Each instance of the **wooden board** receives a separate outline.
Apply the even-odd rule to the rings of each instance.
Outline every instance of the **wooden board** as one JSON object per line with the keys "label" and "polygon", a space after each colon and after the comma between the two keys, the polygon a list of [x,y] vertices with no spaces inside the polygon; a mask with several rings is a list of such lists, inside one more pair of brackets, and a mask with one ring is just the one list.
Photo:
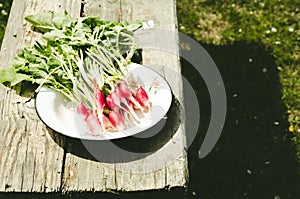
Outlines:
{"label": "wooden board", "polygon": [[[71,153],[67,153],[66,158],[65,176],[64,187],[65,191],[85,190],[86,189],[97,191],[117,190],[128,191],[159,189],[173,187],[181,187],[186,185],[187,179],[187,160],[185,148],[185,135],[184,122],[181,122],[176,132],[168,142],[154,153],[143,158],[131,162],[111,164],[106,162],[88,161]],[[153,20],[156,27],[166,28],[175,31],[177,26],[175,1],[171,0],[155,0],[151,1],[135,0],[120,0],[104,1],[86,0],[84,8],[85,15],[96,15],[108,20],[128,20],[126,21],[140,20],[144,21]],[[182,103],[182,89],[181,80],[164,73],[167,67],[172,67],[172,69],[180,73],[179,55],[174,55],[160,51],[148,49],[143,51],[143,63],[155,69],[167,78],[177,99]],[[175,46],[179,42],[175,36],[174,40]],[[182,117],[182,113],[177,117]],[[166,130],[171,132],[171,129]],[[162,132],[167,134],[169,132]]]}
{"label": "wooden board", "polygon": [[[106,144],[110,146],[138,151],[145,145],[147,150],[153,150],[147,155],[133,153],[132,157],[127,154],[126,161],[112,161],[108,159],[100,160],[90,155],[85,142],[64,137],[48,129],[39,119],[35,111],[34,99],[16,94],[14,90],[10,90],[2,85],[0,87],[0,191],[44,192],[61,191],[65,192],[72,191],[107,191],[114,190],[131,191],[157,189],[185,186],[187,181],[187,163],[184,121],[182,107],[183,101],[181,80],[170,75],[168,67],[180,74],[179,58],[177,54],[170,54],[152,49],[143,49],[143,63],[153,68],[165,76],[172,88],[175,98],[164,127],[159,134],[152,139],[146,139],[142,137],[132,138],[114,142],[96,143],[98,147]],[[85,0],[83,4],[81,0],[47,0],[43,1],[31,0],[14,0],[0,54],[0,68],[6,68],[11,66],[13,56],[26,45],[32,44],[36,39],[40,38],[40,34],[32,31],[30,25],[25,22],[24,16],[46,10],[56,11],[65,9],[75,18],[83,11],[85,15],[93,15],[100,16],[104,19],[117,21],[124,20],[132,21],[136,19],[145,21],[153,20],[156,27],[166,28],[172,31],[176,31],[177,25],[175,0],[157,0],[149,1],[135,0]],[[174,44],[175,52],[177,51],[178,41],[176,37],[172,37],[170,41]],[[126,157],[119,155],[119,160]],[[106,153],[100,149],[100,154]]]}
{"label": "wooden board", "polygon": [[[0,101],[0,191],[9,191],[40,192],[59,191],[61,187],[62,170],[64,157],[64,151],[53,139],[51,135],[55,136],[39,119],[36,113],[34,105],[34,99],[17,95],[14,90],[9,90],[1,84],[0,89],[1,96]],[[30,0],[14,0],[1,49],[0,56],[0,68],[11,67],[12,59],[23,46],[32,44],[34,40],[40,37],[40,35],[32,31],[30,25],[25,22],[24,17],[44,10],[51,10],[56,11],[65,9],[74,16],[79,16],[81,0],[46,0],[42,1]]]}

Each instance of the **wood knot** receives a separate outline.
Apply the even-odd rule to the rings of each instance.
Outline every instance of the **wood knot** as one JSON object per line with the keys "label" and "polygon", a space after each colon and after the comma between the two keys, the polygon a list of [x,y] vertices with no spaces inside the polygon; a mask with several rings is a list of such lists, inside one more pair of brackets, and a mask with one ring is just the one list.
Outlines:
{"label": "wood knot", "polygon": [[12,186],[13,185],[7,184],[5,184],[5,190],[11,188]]}

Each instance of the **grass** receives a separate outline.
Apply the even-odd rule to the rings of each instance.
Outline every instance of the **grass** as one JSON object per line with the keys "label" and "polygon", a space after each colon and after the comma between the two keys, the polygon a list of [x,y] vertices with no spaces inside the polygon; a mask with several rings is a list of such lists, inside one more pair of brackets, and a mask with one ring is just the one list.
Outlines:
{"label": "grass", "polygon": [[219,45],[229,45],[237,42],[254,43],[260,43],[275,59],[276,66],[279,73],[280,81],[282,88],[282,99],[287,109],[288,118],[290,125],[288,129],[293,135],[293,143],[295,144],[297,157],[300,163],[300,66],[300,49],[299,45],[300,41],[300,1],[296,0],[255,0],[251,1],[235,0],[178,0],[178,13],[179,27],[180,31],[192,37],[201,43]]}
{"label": "grass", "polygon": [[11,5],[12,1],[13,0],[3,1],[5,0],[0,0],[0,44],[1,46],[2,42],[4,36],[6,25],[8,18]]}

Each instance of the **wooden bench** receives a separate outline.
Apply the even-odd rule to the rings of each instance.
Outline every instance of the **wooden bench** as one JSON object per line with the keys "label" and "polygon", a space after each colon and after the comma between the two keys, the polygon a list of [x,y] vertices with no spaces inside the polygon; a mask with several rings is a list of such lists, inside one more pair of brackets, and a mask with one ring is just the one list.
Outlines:
{"label": "wooden bench", "polygon": [[[15,90],[0,85],[0,192],[53,192],[84,191],[96,191],[105,192],[110,190],[123,191],[130,191],[160,189],[185,186],[188,178],[185,129],[184,120],[180,120],[179,126],[167,142],[151,155],[133,161],[129,161],[121,164],[97,161],[79,154],[73,150],[79,142],[61,135],[48,129],[40,120],[35,111],[34,98],[17,94]],[[132,21],[138,19],[144,21],[153,20],[155,27],[166,28],[173,31],[177,31],[176,0],[154,0],[150,1],[140,0],[46,0],[42,1],[34,0],[14,0],[11,10],[0,54],[0,68],[11,67],[12,59],[23,46],[32,44],[42,35],[33,31],[30,25],[23,20],[25,16],[47,10],[57,11],[66,10],[73,17],[77,17],[84,13],[84,15],[96,15],[107,20],[118,21],[123,20]],[[143,64],[151,66],[163,74],[164,67],[172,66],[172,69],[180,73],[179,56],[151,49],[143,50]],[[165,74],[166,78],[169,82],[176,98],[183,105],[182,88],[182,83]],[[162,169],[159,165],[162,162],[167,162]],[[174,42],[178,42],[175,37]]]}

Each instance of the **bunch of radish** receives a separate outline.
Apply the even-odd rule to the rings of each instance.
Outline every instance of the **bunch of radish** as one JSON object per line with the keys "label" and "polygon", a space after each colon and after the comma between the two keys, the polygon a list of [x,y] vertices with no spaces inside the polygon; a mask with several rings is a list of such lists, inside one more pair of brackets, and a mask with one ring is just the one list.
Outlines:
{"label": "bunch of radish", "polygon": [[117,57],[109,51],[100,46],[93,51],[86,52],[86,57],[82,61],[79,67],[81,74],[80,78],[77,79],[77,83],[74,90],[78,99],[77,112],[86,123],[89,130],[93,135],[98,135],[104,132],[109,132],[122,131],[131,126],[140,123],[142,119],[147,116],[151,107],[148,95],[144,88],[140,85],[129,75],[126,67],[130,62],[121,56]]}
{"label": "bunch of radish", "polygon": [[[146,92],[142,86],[140,86],[136,89],[130,91],[126,82],[119,80],[115,82],[116,87],[109,95],[105,95],[103,91],[95,84],[94,89],[94,99],[96,103],[96,109],[93,110],[89,108],[82,102],[79,103],[77,107],[77,113],[80,114],[86,123],[91,133],[95,135],[99,134],[99,132],[111,131],[112,132],[117,131],[121,131],[129,127],[133,124],[139,123],[141,120],[141,113],[147,113],[150,108],[150,104],[148,96]],[[139,112],[139,115],[136,113]]]}

